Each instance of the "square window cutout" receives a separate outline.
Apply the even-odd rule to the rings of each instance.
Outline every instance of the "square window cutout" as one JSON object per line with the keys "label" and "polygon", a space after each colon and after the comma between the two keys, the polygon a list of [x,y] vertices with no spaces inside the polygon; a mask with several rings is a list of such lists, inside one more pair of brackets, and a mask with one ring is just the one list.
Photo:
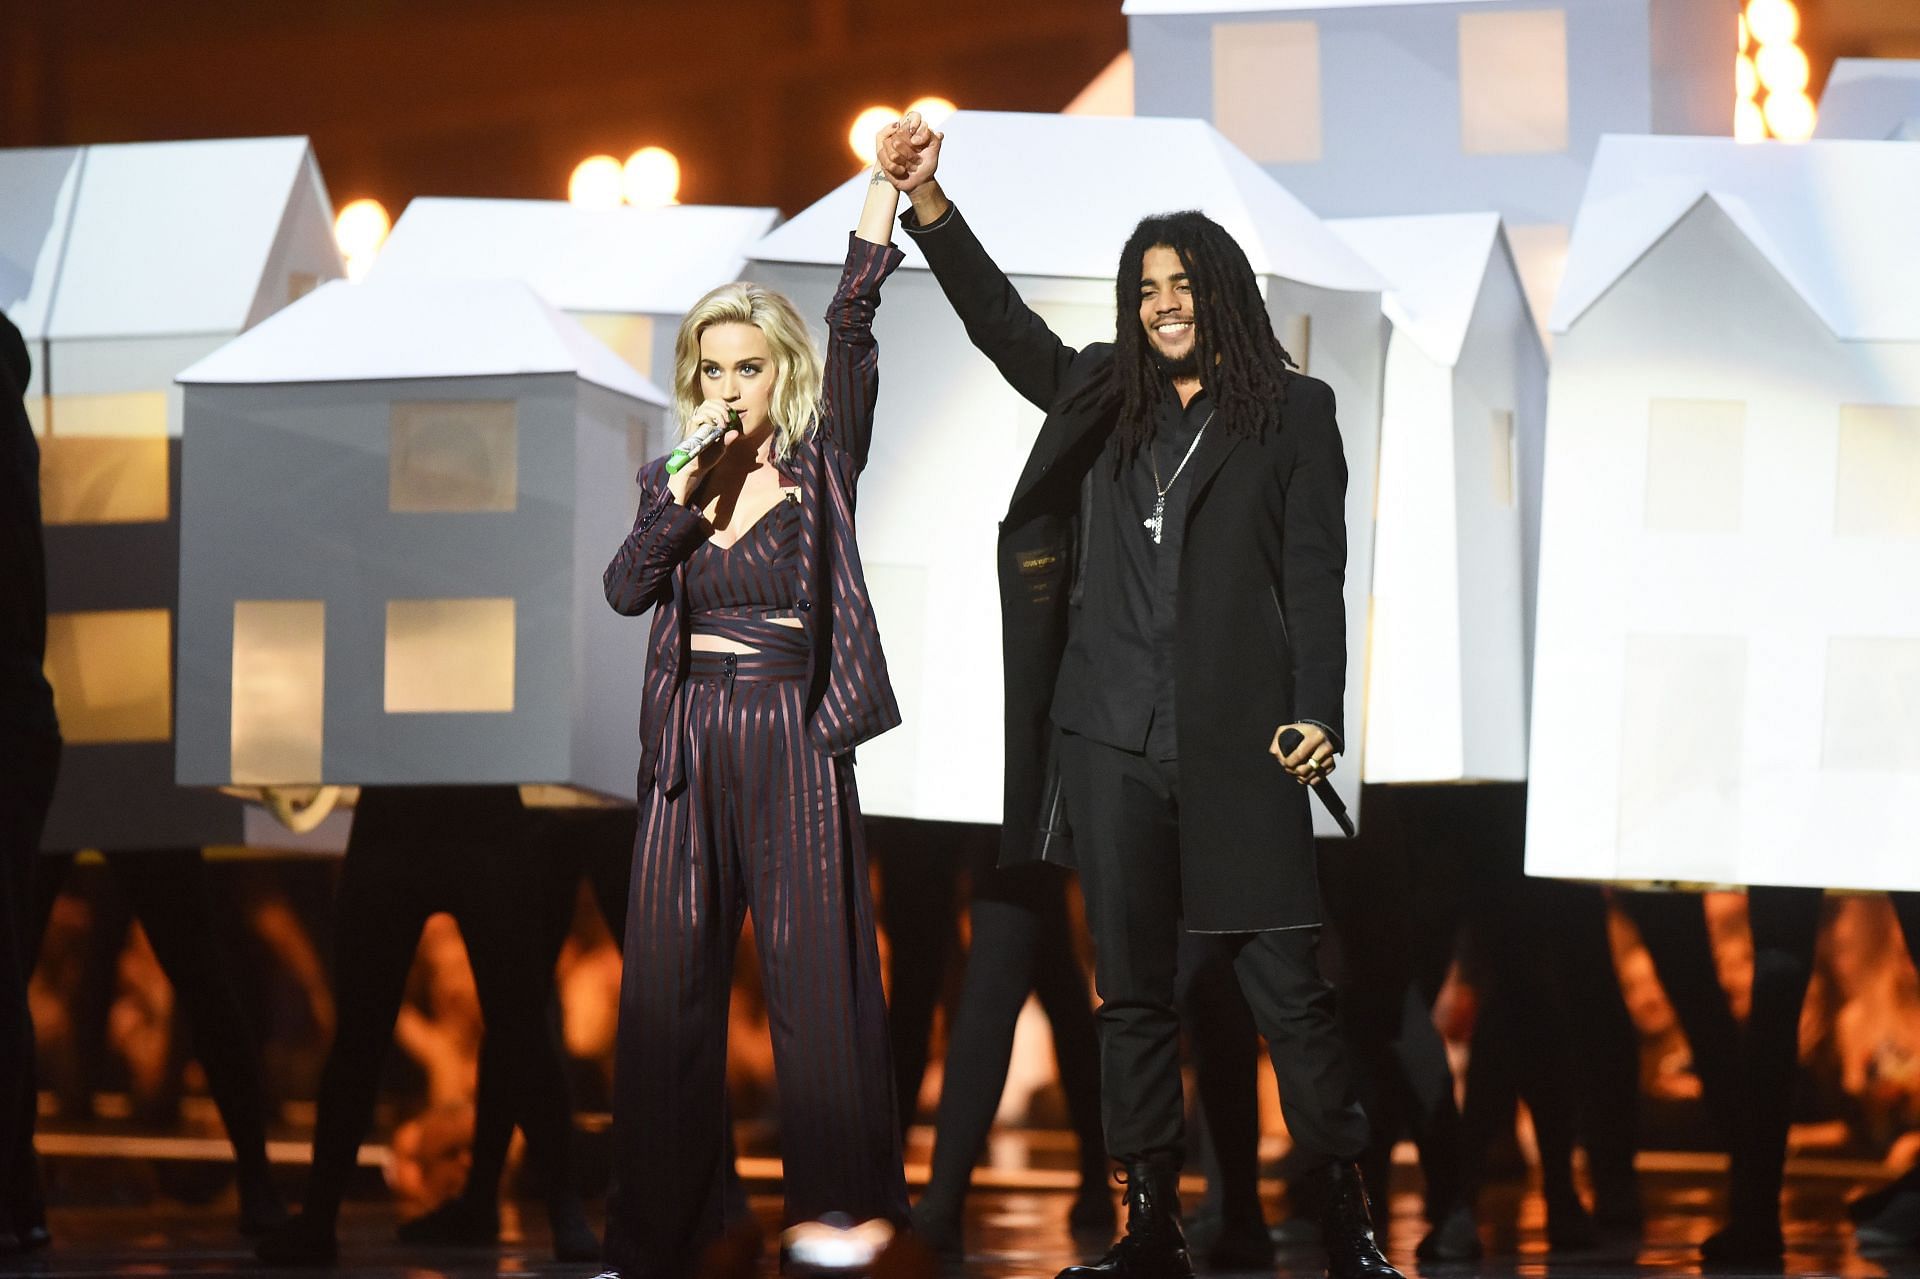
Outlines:
{"label": "square window cutout", "polygon": [[1322,159],[1319,24],[1311,21],[1219,22],[1212,30],[1213,120],[1220,132],[1259,164],[1310,163]]}
{"label": "square window cutout", "polygon": [[1568,70],[1566,14],[1560,9],[1462,13],[1458,20],[1461,144],[1466,155],[1565,153],[1568,146]]}
{"label": "square window cutout", "polygon": [[385,708],[388,713],[509,712],[515,708],[515,601],[511,598],[392,600],[387,605]]}
{"label": "square window cutout", "polygon": [[1742,522],[1745,402],[1731,401],[1656,399],[1649,404],[1649,420],[1644,525],[1649,531],[1693,533],[1738,532]]}

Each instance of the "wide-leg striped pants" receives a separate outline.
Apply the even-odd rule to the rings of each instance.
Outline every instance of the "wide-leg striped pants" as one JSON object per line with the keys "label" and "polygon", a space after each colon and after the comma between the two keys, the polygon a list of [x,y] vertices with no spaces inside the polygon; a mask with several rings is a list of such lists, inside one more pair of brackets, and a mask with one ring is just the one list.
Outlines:
{"label": "wide-leg striped pants", "polygon": [[631,885],[614,1086],[614,1176],[606,1239],[607,1260],[628,1279],[686,1274],[726,1228],[726,1037],[733,956],[743,915],[751,909],[775,1056],[787,1218],[798,1222],[836,1211],[904,1222],[907,1208],[894,1101],[885,1008],[858,805],[851,768],[816,751],[804,733],[804,684],[786,659],[697,653],[668,727],[683,754],[684,784],[665,795],[658,784],[644,796]]}

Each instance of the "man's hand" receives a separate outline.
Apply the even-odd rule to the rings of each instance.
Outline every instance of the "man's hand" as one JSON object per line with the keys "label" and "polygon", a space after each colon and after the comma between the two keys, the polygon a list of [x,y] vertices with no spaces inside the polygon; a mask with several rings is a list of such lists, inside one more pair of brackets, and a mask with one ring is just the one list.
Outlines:
{"label": "man's hand", "polygon": [[876,165],[897,189],[909,195],[932,180],[936,173],[941,145],[945,136],[933,130],[918,112],[909,112],[905,117],[881,130],[876,142]]}
{"label": "man's hand", "polygon": [[[1303,786],[1330,774],[1335,768],[1334,751],[1325,731],[1317,725],[1301,722],[1282,725],[1276,729],[1269,751],[1295,780]],[[1290,729],[1299,732],[1303,738],[1291,753],[1282,751],[1279,738]]]}

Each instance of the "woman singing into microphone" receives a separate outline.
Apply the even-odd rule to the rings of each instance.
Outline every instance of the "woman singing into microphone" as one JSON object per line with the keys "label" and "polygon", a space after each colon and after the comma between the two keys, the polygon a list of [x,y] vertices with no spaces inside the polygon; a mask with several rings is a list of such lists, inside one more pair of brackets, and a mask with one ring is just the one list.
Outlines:
{"label": "woman singing into microphone", "polygon": [[727,1154],[726,1033],[733,957],[744,912],[751,910],[776,1062],[788,1221],[814,1220],[832,1211],[902,1223],[907,1216],[880,971],[851,750],[899,722],[854,537],[855,491],[869,448],[878,381],[872,324],[881,284],[902,259],[891,240],[898,193],[875,173],[829,310],[824,366],[789,300],[746,282],[718,287],[689,312],[678,335],[672,392],[692,442],[705,429],[725,434],[672,475],[664,458],[641,469],[638,520],[603,576],[608,602],[626,616],[653,609],[641,718],[640,819],[631,886],[614,1087],[614,1182],[606,1235],[607,1262],[625,1279],[683,1275],[731,1225],[724,1189]]}

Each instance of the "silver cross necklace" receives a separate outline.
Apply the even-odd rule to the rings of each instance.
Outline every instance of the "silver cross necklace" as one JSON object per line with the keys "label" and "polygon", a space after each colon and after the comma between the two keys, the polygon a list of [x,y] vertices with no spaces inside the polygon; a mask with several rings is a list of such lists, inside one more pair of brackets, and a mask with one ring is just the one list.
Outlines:
{"label": "silver cross necklace", "polygon": [[1162,543],[1167,493],[1176,482],[1193,455],[1214,415],[1211,409],[1208,416],[1195,436],[1186,453],[1172,475],[1164,486],[1160,483],[1151,440],[1147,445],[1150,468],[1156,492],[1156,496],[1151,515],[1142,522],[1157,546]]}

